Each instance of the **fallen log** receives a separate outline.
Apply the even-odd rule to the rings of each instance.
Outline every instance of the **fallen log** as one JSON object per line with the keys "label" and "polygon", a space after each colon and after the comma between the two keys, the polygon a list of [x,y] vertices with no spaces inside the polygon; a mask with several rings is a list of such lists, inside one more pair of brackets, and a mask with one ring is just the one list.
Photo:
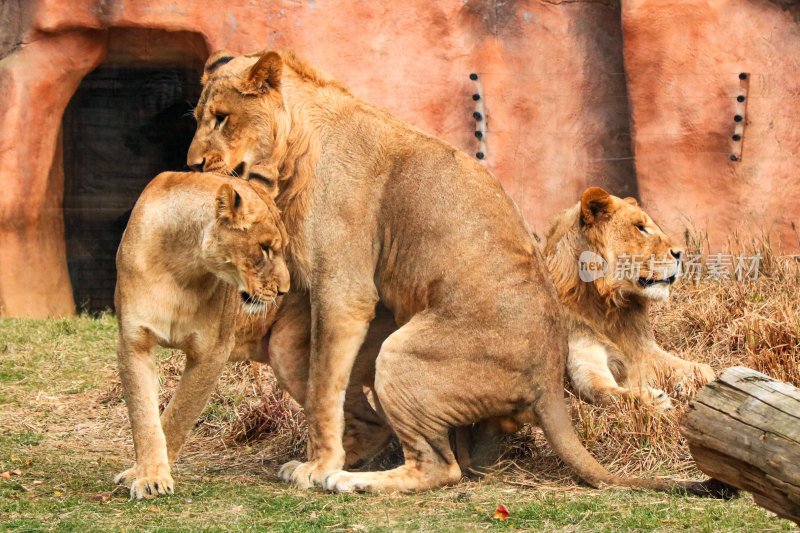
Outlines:
{"label": "fallen log", "polygon": [[800,524],[800,389],[745,367],[731,367],[697,393],[681,423],[681,431],[688,442],[691,453],[699,469],[711,477],[752,493],[756,503],[780,516]]}

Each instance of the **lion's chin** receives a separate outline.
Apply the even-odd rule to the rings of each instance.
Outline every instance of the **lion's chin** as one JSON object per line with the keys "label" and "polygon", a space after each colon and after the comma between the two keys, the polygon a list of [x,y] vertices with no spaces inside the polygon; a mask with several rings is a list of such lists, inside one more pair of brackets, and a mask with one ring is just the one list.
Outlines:
{"label": "lion's chin", "polygon": [[243,302],[241,305],[241,309],[246,313],[250,315],[256,315],[261,313],[265,311],[269,306],[267,302]]}
{"label": "lion's chin", "polygon": [[639,294],[651,300],[662,301],[668,299],[670,291],[670,285],[665,283],[659,283],[644,287],[639,289]]}
{"label": "lion's chin", "polygon": [[259,297],[251,294],[245,291],[240,291],[241,307],[246,313],[253,315],[262,312],[269,307],[270,302],[266,301]]}

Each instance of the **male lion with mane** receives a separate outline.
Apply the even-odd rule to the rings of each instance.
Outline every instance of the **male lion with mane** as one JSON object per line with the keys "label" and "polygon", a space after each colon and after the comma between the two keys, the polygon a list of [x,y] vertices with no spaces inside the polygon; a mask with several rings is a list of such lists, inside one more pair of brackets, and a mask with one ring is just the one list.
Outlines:
{"label": "male lion with mane", "polygon": [[[364,102],[289,52],[271,51],[235,57],[225,52],[214,53],[206,64],[201,97],[195,111],[198,127],[186,160],[189,167],[246,174],[249,166],[259,162],[279,185],[278,204],[290,239],[287,253],[293,288],[284,300],[269,338],[270,358],[310,362],[304,402],[309,429],[308,462],[289,462],[281,468],[279,477],[299,487],[322,486],[331,491],[408,491],[430,489],[459,481],[462,474],[447,437],[450,429],[486,420],[538,421],[555,452],[588,483],[704,491],[702,483],[627,479],[609,473],[585,450],[570,422],[563,396],[564,363],[568,352],[567,333],[557,294],[542,258],[517,207],[493,175],[471,157]],[[375,317],[377,303],[390,311],[398,327],[382,344],[375,363],[374,389],[387,419],[401,442],[406,464],[384,472],[346,472],[343,440],[345,395],[357,355]]]}
{"label": "male lion with mane", "polygon": [[[661,349],[656,342],[648,314],[650,302],[665,299],[669,296],[669,288],[679,277],[684,253],[638,205],[635,199],[612,196],[601,188],[593,187],[584,192],[579,203],[559,214],[549,230],[544,251],[545,258],[566,311],[569,336],[569,353],[567,357],[567,374],[576,394],[595,403],[609,403],[623,396],[631,396],[663,408],[672,406],[666,392],[651,388],[657,373],[679,380],[696,376],[707,382],[716,377],[710,365],[683,360]],[[579,271],[581,256],[588,251],[607,262],[607,272],[593,279],[582,280]]]}

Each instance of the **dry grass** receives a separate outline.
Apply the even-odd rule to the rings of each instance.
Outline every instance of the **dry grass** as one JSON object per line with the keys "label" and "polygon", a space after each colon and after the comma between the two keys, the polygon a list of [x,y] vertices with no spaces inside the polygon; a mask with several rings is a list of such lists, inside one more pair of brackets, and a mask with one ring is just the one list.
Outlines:
{"label": "dry grass", "polygon": [[[717,280],[684,281],[677,287],[669,301],[658,305],[652,312],[657,339],[662,347],[686,359],[709,363],[717,373],[731,366],[744,365],[800,388],[800,299],[796,296],[800,283],[800,256],[779,253],[768,241],[741,241],[732,239],[726,252],[736,256],[762,256],[757,280]],[[685,441],[679,433],[679,422],[697,388],[697,383],[689,383],[676,390],[671,376],[662,376],[655,386],[669,392],[675,407],[670,412],[660,413],[623,399],[616,407],[597,407],[582,402],[569,393],[569,402],[576,425],[588,449],[605,465],[616,472],[631,475],[669,475],[698,476]],[[569,473],[562,469],[550,452],[540,431],[529,428],[509,439],[509,450],[506,457],[530,473],[531,478],[537,482],[550,479],[564,482]],[[703,240],[687,237],[687,250],[706,255],[707,249]]]}
{"label": "dry grass", "polygon": [[[51,320],[0,320],[0,470],[20,469],[22,474],[0,482],[0,529],[84,531],[97,530],[218,530],[353,531],[366,529],[384,531],[412,530],[439,531],[516,528],[551,531],[691,531],[791,530],[790,522],[775,520],[746,497],[727,502],[683,496],[613,490],[595,491],[575,486],[573,475],[552,453],[539,430],[529,427],[506,439],[505,469],[479,483],[466,481],[450,488],[419,495],[347,496],[292,489],[276,479],[279,464],[303,456],[306,436],[302,412],[276,385],[269,367],[247,363],[228,365],[207,408],[174,467],[179,492],[174,498],[128,503],[126,490],[112,487],[112,476],[132,464],[133,450],[128,419],[114,363],[116,324],[112,315]],[[688,358],[710,362],[717,371],[734,364],[745,364],[798,385],[798,303],[793,294],[799,280],[797,259],[772,252],[768,245],[759,245],[764,260],[762,278],[746,284],[706,282],[683,284],[671,300],[653,313],[661,345]],[[692,387],[675,392],[664,375],[662,388],[671,392],[678,408],[664,415],[622,401],[616,408],[598,408],[569,397],[576,427],[595,456],[616,472],[637,475],[697,476],[677,427]],[[162,407],[175,389],[183,361],[180,352],[161,350]],[[513,516],[502,524],[490,518],[497,503],[507,504]],[[384,467],[401,457],[395,444],[373,466]]]}
{"label": "dry grass", "polygon": [[[733,242],[729,251],[735,255],[762,255],[758,280],[682,282],[675,290],[670,300],[655,307],[653,314],[657,338],[662,347],[684,358],[709,363],[717,372],[734,365],[744,365],[800,387],[800,301],[795,292],[800,283],[800,262],[797,257],[778,253],[766,242]],[[624,398],[614,407],[592,406],[567,393],[575,425],[589,450],[606,466],[617,473],[629,475],[664,475],[692,477],[701,475],[694,467],[685,442],[679,432],[679,422],[697,388],[697,383],[685,383],[676,388],[670,376],[662,376],[656,386],[670,393],[675,408],[663,414]],[[294,401],[278,387],[269,368],[255,363],[234,363],[227,368],[204,416],[198,423],[191,450],[258,444],[262,461],[277,463],[304,455],[306,431],[302,412]],[[574,482],[572,475],[552,453],[540,429],[528,427],[506,439],[504,456],[499,468],[504,478],[521,483],[569,484]],[[161,362],[162,384],[162,407],[167,403],[180,375],[183,356],[172,350]],[[113,379],[101,402],[121,402],[121,389]],[[400,460],[401,454],[394,445],[378,463],[384,466]],[[124,424],[124,410],[118,409],[112,425]],[[234,454],[222,454],[222,459],[238,462]],[[688,245],[704,252],[699,239]]]}

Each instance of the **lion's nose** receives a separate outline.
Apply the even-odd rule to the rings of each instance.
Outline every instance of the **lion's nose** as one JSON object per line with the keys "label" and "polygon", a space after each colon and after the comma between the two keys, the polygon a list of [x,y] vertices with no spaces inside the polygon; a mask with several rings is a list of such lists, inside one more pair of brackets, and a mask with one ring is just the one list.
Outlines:
{"label": "lion's nose", "polygon": [[290,275],[287,267],[283,259],[279,258],[276,266],[277,268],[276,274],[277,276],[277,284],[276,291],[278,295],[283,295],[290,291]]}
{"label": "lion's nose", "polygon": [[191,170],[195,171],[196,172],[202,172],[205,164],[205,158],[204,158],[198,163],[187,164],[187,167]]}
{"label": "lion's nose", "polygon": [[276,288],[276,293],[280,296],[284,295],[288,293],[290,289],[290,284],[288,276],[287,276],[281,281]]}
{"label": "lion's nose", "polygon": [[670,249],[670,253],[674,258],[680,262],[682,262],[684,258],[684,252],[680,250],[677,251]]}

